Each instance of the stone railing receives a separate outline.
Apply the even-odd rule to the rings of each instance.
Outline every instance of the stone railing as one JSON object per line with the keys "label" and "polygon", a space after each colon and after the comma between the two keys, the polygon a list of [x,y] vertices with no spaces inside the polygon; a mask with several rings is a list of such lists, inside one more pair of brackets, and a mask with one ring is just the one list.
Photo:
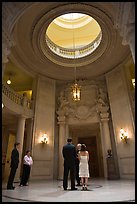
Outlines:
{"label": "stone railing", "polygon": [[87,45],[80,48],[70,49],[61,47],[57,45],[50,40],[46,34],[46,42],[49,48],[56,54],[62,57],[67,58],[71,58],[73,59],[75,55],[75,58],[80,58],[86,56],[90,54],[97,48],[101,41],[102,37],[102,32],[100,32],[96,39],[91,43]]}
{"label": "stone railing", "polygon": [[7,85],[3,83],[2,86],[2,93],[5,95],[11,100],[15,103],[24,107],[29,108],[27,109],[32,109],[32,100],[29,100],[27,97],[17,93],[11,88]]}

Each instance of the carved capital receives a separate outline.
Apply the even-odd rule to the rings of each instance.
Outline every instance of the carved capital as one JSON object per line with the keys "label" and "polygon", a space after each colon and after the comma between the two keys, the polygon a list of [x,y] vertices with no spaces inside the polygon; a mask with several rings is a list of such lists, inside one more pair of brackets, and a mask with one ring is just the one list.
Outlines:
{"label": "carved capital", "polygon": [[57,117],[58,121],[58,124],[65,124],[66,118],[65,116],[59,116]]}
{"label": "carved capital", "polygon": [[109,113],[105,112],[107,113],[100,113],[101,121],[104,122],[109,120]]}

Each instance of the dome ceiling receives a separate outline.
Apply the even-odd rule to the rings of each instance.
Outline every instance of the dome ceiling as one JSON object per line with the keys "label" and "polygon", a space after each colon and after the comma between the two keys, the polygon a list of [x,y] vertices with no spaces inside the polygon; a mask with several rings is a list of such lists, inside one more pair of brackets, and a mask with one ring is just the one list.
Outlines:
{"label": "dome ceiling", "polygon": [[[32,75],[41,74],[56,80],[74,80],[74,67],[75,65],[73,60],[63,58],[53,53],[47,45],[45,39],[45,32],[51,23],[55,24],[54,25],[54,29],[58,27],[61,29],[66,29],[61,26],[59,22],[66,22],[69,24],[70,19],[63,18],[57,19],[56,18],[64,14],[71,13],[79,13],[86,14],[86,16],[84,15],[75,19],[76,25],[76,30],[78,29],[86,33],[85,39],[78,33],[80,37],[80,41],[77,41],[77,46],[82,46],[81,41],[85,45],[94,40],[99,32],[98,27],[96,32],[91,33],[93,32],[89,29],[88,31],[88,26],[94,23],[94,19],[100,27],[102,34],[102,38],[100,44],[95,51],[90,54],[89,55],[76,60],[75,62],[77,66],[77,77],[81,79],[91,79],[94,77],[100,76],[111,70],[116,66],[121,63],[131,55],[129,47],[122,45],[122,39],[116,29],[114,29],[114,25],[115,11],[112,4],[110,2],[88,3],[76,3],[42,2],[34,3],[24,11],[22,15],[18,18],[14,26],[13,31],[13,36],[16,43],[12,50],[10,58],[17,66],[22,68],[26,70],[32,74]],[[64,46],[66,44],[65,35],[60,38],[56,38],[59,33],[51,33],[54,31],[49,31],[48,35],[52,40],[60,46]],[[79,25],[81,25],[82,21],[84,22],[83,27],[87,27],[87,30],[82,29]],[[90,20],[89,16],[93,17]]]}
{"label": "dome ceiling", "polygon": [[99,45],[102,38],[102,34],[101,29],[97,21],[88,15],[83,14],[79,13],[69,13],[60,16],[53,20],[48,27],[46,31],[46,36],[45,36],[48,47],[56,54],[59,56],[66,58],[79,58],[84,57],[92,53]]}

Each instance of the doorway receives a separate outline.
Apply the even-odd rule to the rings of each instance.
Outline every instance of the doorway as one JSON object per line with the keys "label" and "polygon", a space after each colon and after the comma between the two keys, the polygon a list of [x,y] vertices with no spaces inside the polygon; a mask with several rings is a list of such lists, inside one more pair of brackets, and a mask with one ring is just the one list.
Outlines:
{"label": "doorway", "polygon": [[90,177],[97,177],[101,176],[99,174],[99,161],[98,157],[97,142],[96,136],[91,136],[93,137],[78,137],[78,143],[85,144],[86,146],[86,148],[89,153],[89,169]]}
{"label": "doorway", "polygon": [[3,171],[4,174],[3,179],[4,182],[7,182],[10,172],[10,168],[11,158],[11,153],[14,147],[15,139],[15,135],[11,134],[9,134],[9,138],[8,142],[7,151],[5,163],[4,173]]}

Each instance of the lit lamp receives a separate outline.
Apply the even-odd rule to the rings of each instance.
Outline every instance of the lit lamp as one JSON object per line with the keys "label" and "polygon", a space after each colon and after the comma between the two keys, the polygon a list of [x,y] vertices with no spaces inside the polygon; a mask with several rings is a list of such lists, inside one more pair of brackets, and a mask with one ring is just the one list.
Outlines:
{"label": "lit lamp", "polygon": [[7,81],[7,85],[8,83],[10,86],[11,82],[11,79],[12,73],[9,73],[9,77]]}
{"label": "lit lamp", "polygon": [[2,108],[4,108],[4,104],[2,102]]}
{"label": "lit lamp", "polygon": [[72,87],[72,99],[75,101],[79,101],[80,99],[81,90],[79,85],[75,82],[75,83]]}
{"label": "lit lamp", "polygon": [[121,140],[125,141],[127,144],[127,138],[128,140],[127,134],[128,133],[121,128],[120,130]]}
{"label": "lit lamp", "polygon": [[11,84],[10,76],[8,80],[7,79],[7,84]]}
{"label": "lit lamp", "polygon": [[135,79],[132,79],[132,84],[135,89]]}
{"label": "lit lamp", "polygon": [[[71,86],[72,90],[72,99],[75,101],[80,101],[81,97],[81,86],[78,85],[76,78],[76,70],[75,55],[75,48],[74,33],[74,28],[73,30],[73,44],[74,58],[74,71],[75,81],[73,85]],[[73,13],[72,14],[73,16]]]}
{"label": "lit lamp", "polygon": [[41,143],[46,144],[48,143],[48,139],[47,134],[45,134],[42,136]]}

